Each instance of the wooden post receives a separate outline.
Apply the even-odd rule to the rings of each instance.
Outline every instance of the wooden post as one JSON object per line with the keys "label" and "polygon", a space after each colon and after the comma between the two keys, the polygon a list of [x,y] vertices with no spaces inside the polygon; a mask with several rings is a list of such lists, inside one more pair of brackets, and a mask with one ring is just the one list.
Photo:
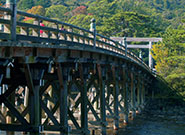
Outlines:
{"label": "wooden post", "polygon": [[125,55],[127,58],[127,44],[126,37],[124,37],[124,41],[125,51]]}
{"label": "wooden post", "polygon": [[144,81],[143,79],[142,84],[141,97],[141,102],[142,108],[144,108],[144,104],[145,96],[145,88],[144,84],[145,86]]}
{"label": "wooden post", "polygon": [[106,135],[106,123],[105,125],[106,121],[106,113],[105,104],[106,106],[105,101],[105,82],[102,78],[101,65],[98,64],[97,66],[98,72],[99,81],[100,93],[100,112],[102,127],[102,135]]}
{"label": "wooden post", "polygon": [[134,71],[132,68],[131,75],[131,108],[132,114],[132,118],[134,118],[136,114],[135,107],[135,82],[134,84],[135,79],[134,75]]}
{"label": "wooden post", "polygon": [[[35,84],[34,94],[35,92],[34,99],[34,126],[38,128],[40,127],[41,122],[40,113],[40,99],[39,92],[40,88],[39,84]],[[39,128],[38,131],[35,131],[37,132],[33,134],[37,135],[40,134]]]}
{"label": "wooden post", "polygon": [[24,101],[24,106],[27,107],[28,105],[29,94],[29,90],[27,86],[25,86],[25,90]]}
{"label": "wooden post", "polygon": [[137,104],[138,102],[137,109],[138,113],[140,113],[141,109],[140,110],[141,102],[141,80],[140,73],[138,73],[137,82],[137,95],[138,93],[137,98]]}
{"label": "wooden post", "polygon": [[83,66],[80,62],[79,66],[79,70],[81,82],[82,89],[81,90],[81,127],[84,135],[85,135],[89,134],[88,127],[88,116],[87,112],[88,114],[87,109],[87,89],[86,82],[86,78],[84,78]]}
{"label": "wooden post", "polygon": [[67,135],[69,131],[68,130],[69,126],[68,128],[68,110],[67,97],[68,93],[67,95],[67,80],[64,80],[64,76],[61,65],[58,62],[58,68],[57,70],[58,76],[60,87],[60,123],[63,129],[60,133],[62,135]]}
{"label": "wooden post", "polygon": [[10,37],[12,41],[16,41],[16,28],[17,22],[16,24],[17,18],[16,20],[17,12],[16,0],[7,0],[6,3],[6,7],[10,8],[12,10],[10,24],[10,36],[12,37]]}
{"label": "wooden post", "polygon": [[119,126],[119,118],[118,103],[118,95],[119,89],[118,82],[116,78],[117,77],[116,74],[115,70],[115,66],[112,66],[112,73],[114,86],[113,89],[114,103],[114,129],[117,130],[118,130]]}
{"label": "wooden post", "polygon": [[[2,103],[1,110],[4,115],[6,111],[4,103]],[[2,87],[2,94],[6,91],[5,84],[3,84]]]}
{"label": "wooden post", "polygon": [[95,24],[96,20],[93,18],[92,17],[90,27],[90,31],[94,32],[93,33],[93,37],[94,39],[93,43],[93,47],[96,48],[96,22]]}
{"label": "wooden post", "polygon": [[29,101],[28,105],[30,106],[29,112],[30,120],[30,126],[31,124],[34,128],[34,130],[29,134],[34,135],[39,135],[42,129],[41,124],[40,103],[40,96],[39,92],[40,88],[40,83],[39,83],[43,76],[43,71],[42,73],[40,72],[41,70],[34,67],[31,70],[29,64],[27,64],[24,66],[25,72],[25,76],[27,81],[27,85],[29,89]]}
{"label": "wooden post", "polygon": [[128,108],[128,72],[126,72],[124,66],[122,70],[123,72],[122,71],[123,81],[123,85],[122,83],[123,87],[123,91],[124,103],[124,123],[127,124],[128,122],[128,111],[129,113]]}

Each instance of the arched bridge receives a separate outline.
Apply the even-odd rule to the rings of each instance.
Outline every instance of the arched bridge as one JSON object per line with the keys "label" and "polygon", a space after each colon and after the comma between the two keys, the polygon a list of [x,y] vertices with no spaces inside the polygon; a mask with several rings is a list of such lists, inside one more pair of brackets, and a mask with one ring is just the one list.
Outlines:
{"label": "arched bridge", "polygon": [[[14,3],[8,8],[0,7],[0,12],[4,17],[0,19],[0,23],[4,26],[0,34],[0,109],[0,130],[4,130],[10,133],[17,131],[29,132],[32,134],[39,134],[45,131],[58,131],[62,134],[74,133],[77,134],[90,134],[91,129],[95,128],[100,129],[101,133],[105,135],[108,128],[113,121],[114,129],[118,129],[120,124],[128,123],[128,116],[135,118],[136,112],[140,112],[143,108],[145,103],[145,95],[150,92],[150,85],[155,77],[149,67],[139,58],[131,52],[127,51],[122,45],[115,41],[94,32],[55,20],[15,10],[17,9]],[[34,23],[26,23],[20,20],[25,17],[34,19]],[[40,19],[49,25],[43,27],[39,25]],[[61,30],[62,24],[66,30]],[[41,29],[44,33],[39,33]]]}

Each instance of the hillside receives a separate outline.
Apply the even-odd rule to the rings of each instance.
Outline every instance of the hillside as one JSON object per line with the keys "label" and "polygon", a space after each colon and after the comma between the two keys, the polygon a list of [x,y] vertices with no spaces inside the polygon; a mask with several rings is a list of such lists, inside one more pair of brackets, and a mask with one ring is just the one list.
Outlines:
{"label": "hillside", "polygon": [[[72,11],[75,9],[81,6],[86,6],[87,10],[86,14],[90,13],[97,16],[101,14],[101,13],[105,13],[106,15],[106,8],[109,9],[108,5],[112,3],[115,7],[116,4],[116,12],[118,11],[122,11],[135,12],[146,15],[154,16],[157,18],[157,22],[160,22],[159,24],[163,23],[167,23],[166,24],[165,28],[170,25],[174,26],[172,27],[177,27],[183,18],[185,18],[185,1],[183,0],[89,0],[39,0],[17,0],[17,3],[18,9],[26,11],[32,8],[32,7],[40,5],[45,8],[47,13],[47,10],[52,10],[54,11],[51,12],[55,12],[55,10],[59,13],[64,13],[63,8],[59,9],[54,10],[53,9],[57,5],[62,5],[66,8],[65,12],[69,13],[67,15],[72,14],[68,12],[73,12],[72,15],[66,17],[68,18],[63,19],[63,15],[58,16],[56,15],[52,17],[57,18],[59,18],[58,19],[67,21],[76,14]],[[6,0],[1,0],[1,4],[5,4]],[[109,12],[111,15],[115,14],[115,12]],[[46,16],[51,17],[51,15],[50,14],[46,14]]]}

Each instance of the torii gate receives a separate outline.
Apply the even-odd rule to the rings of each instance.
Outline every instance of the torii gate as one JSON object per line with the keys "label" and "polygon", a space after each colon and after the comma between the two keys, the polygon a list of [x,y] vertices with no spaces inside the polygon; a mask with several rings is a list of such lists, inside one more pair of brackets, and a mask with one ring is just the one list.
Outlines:
{"label": "torii gate", "polygon": [[[148,48],[149,50],[149,66],[152,70],[153,68],[153,62],[151,52],[151,50],[153,42],[157,42],[162,41],[162,38],[141,38],[125,37],[112,37],[110,38],[121,43],[126,47],[124,48],[137,48],[141,49],[144,48]],[[127,42],[148,42],[148,44],[146,45],[138,45],[134,44],[132,45],[128,45]]]}

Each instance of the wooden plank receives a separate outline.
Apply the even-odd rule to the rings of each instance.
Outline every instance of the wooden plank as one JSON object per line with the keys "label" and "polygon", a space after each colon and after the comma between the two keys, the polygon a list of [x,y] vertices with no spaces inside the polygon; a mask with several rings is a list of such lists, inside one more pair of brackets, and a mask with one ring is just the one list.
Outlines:
{"label": "wooden plank", "polygon": [[0,33],[0,39],[5,40],[10,40],[10,34],[8,33]]}
{"label": "wooden plank", "polygon": [[11,13],[12,9],[3,7],[4,6],[0,6],[0,11],[5,11],[3,12]]}
{"label": "wooden plank", "polygon": [[1,19],[0,17],[0,24],[9,24],[10,26],[10,20]]}
{"label": "wooden plank", "polygon": [[4,124],[0,123],[0,130],[9,131],[22,131],[29,132],[33,131],[33,128],[31,126],[25,125],[10,124]]}
{"label": "wooden plank", "polygon": [[40,57],[45,57],[52,56],[52,52],[50,48],[38,48],[37,51],[37,56]]}

